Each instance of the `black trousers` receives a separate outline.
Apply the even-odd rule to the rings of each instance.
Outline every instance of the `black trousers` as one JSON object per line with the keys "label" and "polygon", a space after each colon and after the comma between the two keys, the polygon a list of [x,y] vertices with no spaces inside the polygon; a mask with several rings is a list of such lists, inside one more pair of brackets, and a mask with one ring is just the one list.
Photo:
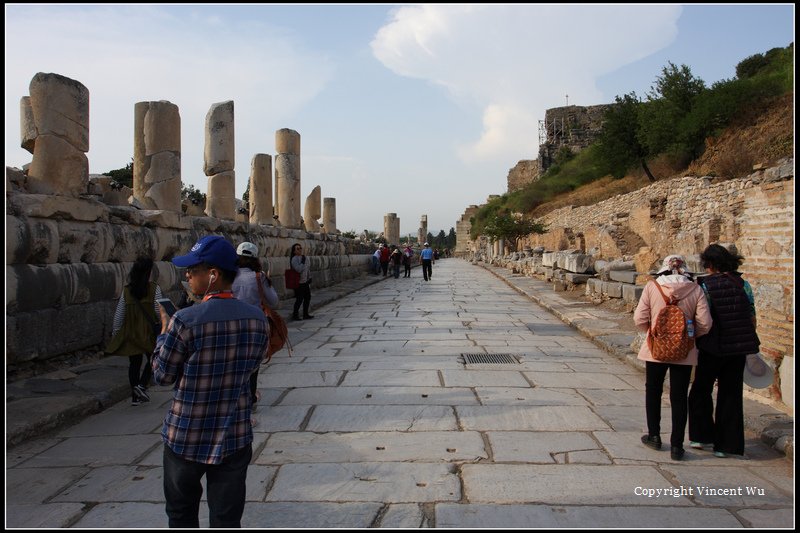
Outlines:
{"label": "black trousers", "polygon": [[208,493],[209,523],[211,528],[240,528],[245,503],[247,470],[252,454],[252,445],[249,444],[223,460],[222,464],[214,465],[189,461],[176,454],[165,443],[163,456],[164,474],[164,490],[166,502],[166,510],[170,528],[199,528],[199,507],[203,491],[201,480],[205,474]]}
{"label": "black trousers", "polygon": [[387,276],[389,264],[388,262],[381,262],[380,265],[383,275],[383,276]]}
{"label": "black trousers", "polygon": [[[744,455],[743,388],[743,373],[747,355],[718,357],[706,352],[701,351],[695,373],[695,377],[689,396],[689,437],[691,441],[714,444],[714,451],[737,455]],[[715,409],[713,403],[712,396],[715,380],[718,386]]]}
{"label": "black trousers", "polygon": [[661,422],[661,401],[666,373],[670,371],[670,398],[672,421],[672,431],[670,439],[671,446],[682,447],[686,428],[688,404],[687,397],[692,369],[692,365],[684,365],[665,363],[661,363],[646,361],[646,413],[649,436],[659,435]]}
{"label": "black trousers", "polygon": [[424,259],[422,261],[423,276],[426,281],[430,278],[432,277],[432,260],[428,260]]}
{"label": "black trousers", "polygon": [[410,263],[406,263],[405,265],[404,263],[404,277],[410,277],[411,273],[411,265]]}
{"label": "black trousers", "polygon": [[[138,385],[142,385],[144,387],[148,387],[150,379],[152,375],[152,367],[150,361],[150,354],[138,354],[136,355],[129,356],[129,367],[128,372],[129,382],[132,389]],[[142,364],[143,358],[145,363],[143,370],[142,368]]]}
{"label": "black trousers", "polygon": [[295,301],[293,311],[293,316],[298,316],[298,312],[302,303],[304,317],[305,316],[309,316],[309,312],[311,292],[310,289],[310,283],[300,283],[297,289],[294,289],[295,293]]}

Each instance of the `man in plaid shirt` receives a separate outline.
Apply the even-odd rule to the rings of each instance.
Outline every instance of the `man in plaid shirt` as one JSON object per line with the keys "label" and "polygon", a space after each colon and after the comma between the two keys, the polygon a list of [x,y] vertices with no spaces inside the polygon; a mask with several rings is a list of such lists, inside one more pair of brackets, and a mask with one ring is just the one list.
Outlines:
{"label": "man in plaid shirt", "polygon": [[240,527],[245,502],[247,469],[252,455],[251,399],[249,384],[250,375],[261,363],[267,348],[268,330],[264,313],[258,308],[233,298],[231,287],[238,269],[236,250],[221,236],[207,236],[200,239],[188,254],[172,259],[176,266],[187,267],[186,276],[192,292],[203,299],[201,303],[178,311],[171,318],[161,309],[162,327],[153,356],[154,380],[159,384],[174,384],[173,400],[165,419],[162,434],[164,442],[164,488],[169,527],[199,527],[199,508],[202,492],[201,477],[206,476],[210,527]]}

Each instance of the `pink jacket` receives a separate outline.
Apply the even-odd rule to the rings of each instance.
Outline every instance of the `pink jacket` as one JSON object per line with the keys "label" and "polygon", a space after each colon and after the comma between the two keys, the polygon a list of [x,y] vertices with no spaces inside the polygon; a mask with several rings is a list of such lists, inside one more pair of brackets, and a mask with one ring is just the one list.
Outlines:
{"label": "pink jacket", "polygon": [[[668,299],[673,295],[679,299],[678,305],[687,317],[694,320],[695,338],[706,334],[711,329],[712,319],[705,295],[701,287],[681,275],[661,276],[666,283],[659,283]],[[649,281],[645,287],[634,314],[634,321],[639,331],[648,332],[651,322],[655,320],[660,310],[665,307],[666,303],[655,285],[656,281]],[[646,338],[641,345],[637,358],[644,361],[661,362],[653,360]],[[697,365],[698,349],[693,347],[685,360],[672,363],[674,364]]]}

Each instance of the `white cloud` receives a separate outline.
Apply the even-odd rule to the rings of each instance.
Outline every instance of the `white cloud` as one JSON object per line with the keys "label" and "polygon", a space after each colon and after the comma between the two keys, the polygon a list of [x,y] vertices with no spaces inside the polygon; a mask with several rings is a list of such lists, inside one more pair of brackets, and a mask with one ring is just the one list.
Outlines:
{"label": "white cloud", "polygon": [[374,56],[396,74],[424,79],[444,87],[462,106],[483,108],[483,129],[480,138],[458,148],[459,156],[466,161],[485,159],[514,160],[535,153],[538,142],[538,120],[543,119],[545,109],[565,105],[565,95],[569,94],[570,103],[580,105],[603,103],[603,98],[595,83],[596,77],[642,58],[666,46],[675,39],[681,7],[676,5],[620,6],[561,5],[557,6],[463,6],[426,5],[401,7],[394,12],[392,21],[379,30],[371,44]]}
{"label": "white cloud", "polygon": [[274,153],[274,135],[295,112],[316,96],[332,76],[335,66],[323,53],[307,52],[286,36],[286,32],[252,20],[243,22],[214,15],[184,14],[178,16],[172,11],[158,7],[24,6],[6,11],[6,164],[20,166],[30,161],[30,155],[19,147],[19,99],[29,93],[28,84],[36,72],[54,72],[76,80],[87,86],[90,94],[90,172],[97,173],[125,166],[133,155],[133,114],[135,102],[167,99],[179,107],[181,117],[183,181],[206,191],[206,178],[203,173],[204,117],[213,103],[231,100],[235,102],[237,197],[242,194],[247,184],[251,157],[256,153]]}

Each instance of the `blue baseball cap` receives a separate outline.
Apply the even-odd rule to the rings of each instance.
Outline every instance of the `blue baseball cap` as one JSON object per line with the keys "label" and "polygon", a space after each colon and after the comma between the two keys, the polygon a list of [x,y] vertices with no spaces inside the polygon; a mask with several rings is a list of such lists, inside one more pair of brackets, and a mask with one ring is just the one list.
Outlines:
{"label": "blue baseball cap", "polygon": [[238,257],[236,251],[231,244],[223,237],[215,235],[210,235],[201,238],[197,241],[188,254],[176,257],[172,259],[173,264],[179,267],[190,267],[203,263],[218,267],[222,269],[235,272],[238,271],[237,261]]}

